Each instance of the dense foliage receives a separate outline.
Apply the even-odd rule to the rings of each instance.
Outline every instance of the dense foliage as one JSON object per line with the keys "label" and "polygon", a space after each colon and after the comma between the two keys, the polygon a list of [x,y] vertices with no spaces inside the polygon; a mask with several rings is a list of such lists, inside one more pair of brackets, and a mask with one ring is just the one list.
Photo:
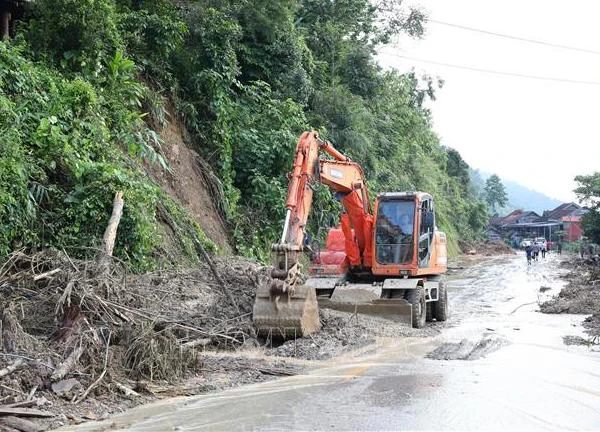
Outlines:
{"label": "dense foliage", "polygon": [[600,172],[596,172],[590,175],[584,175],[576,176],[575,181],[579,184],[575,191],[581,200],[589,206],[590,211],[585,214],[582,219],[582,227],[586,236],[593,242],[600,245]]}
{"label": "dense foliage", "polygon": [[[422,34],[425,20],[421,12],[404,7],[402,0],[279,0],[203,0],[174,2],[169,0],[40,0],[33,3],[14,41],[0,48],[0,132],[3,137],[0,158],[0,253],[22,245],[88,247],[95,244],[108,216],[112,192],[120,188],[127,192],[126,214],[117,255],[141,268],[151,267],[164,235],[156,218],[156,203],[164,200],[163,193],[142,174],[142,161],[167,165],[160,155],[160,136],[150,127],[167,121],[165,106],[171,101],[188,128],[194,147],[213,167],[222,182],[227,216],[239,252],[264,258],[281,225],[289,165],[299,132],[312,127],[365,167],[371,192],[416,189],[431,192],[437,200],[438,220],[455,248],[458,238],[479,236],[486,222],[486,208],[469,185],[468,166],[456,151],[443,148],[433,130],[425,102],[434,97],[434,80],[380,70],[376,62],[376,48],[402,33],[417,37]],[[328,190],[317,190],[313,231],[340,211]],[[168,200],[171,211],[185,220],[180,208]]]}

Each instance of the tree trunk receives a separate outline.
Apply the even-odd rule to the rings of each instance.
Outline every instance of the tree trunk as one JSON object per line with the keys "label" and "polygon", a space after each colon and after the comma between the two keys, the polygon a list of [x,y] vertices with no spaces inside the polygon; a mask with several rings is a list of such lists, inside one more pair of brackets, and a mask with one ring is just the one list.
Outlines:
{"label": "tree trunk", "polygon": [[8,40],[10,35],[10,29],[11,13],[7,11],[3,11],[0,15],[0,25],[1,39],[4,40]]}
{"label": "tree trunk", "polygon": [[101,249],[98,255],[97,260],[101,267],[107,270],[108,269],[113,252],[117,233],[117,229],[123,212],[124,202],[122,192],[117,192],[114,197],[112,214],[104,234]]}

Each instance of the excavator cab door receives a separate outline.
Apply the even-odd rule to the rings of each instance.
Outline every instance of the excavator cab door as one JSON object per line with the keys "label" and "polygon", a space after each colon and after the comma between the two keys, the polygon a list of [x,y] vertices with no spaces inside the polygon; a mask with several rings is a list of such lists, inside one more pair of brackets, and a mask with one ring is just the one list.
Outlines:
{"label": "excavator cab door", "polygon": [[430,199],[426,199],[421,202],[420,213],[421,217],[419,230],[418,251],[418,263],[420,268],[425,268],[429,266],[429,258],[430,260],[435,224],[435,216],[433,206],[433,201]]}

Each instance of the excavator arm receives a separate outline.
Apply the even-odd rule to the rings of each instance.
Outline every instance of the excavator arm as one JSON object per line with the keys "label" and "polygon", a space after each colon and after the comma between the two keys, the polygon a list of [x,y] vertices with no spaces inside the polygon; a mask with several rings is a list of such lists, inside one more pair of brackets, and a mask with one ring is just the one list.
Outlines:
{"label": "excavator arm", "polygon": [[[272,286],[272,294],[279,295],[295,288],[299,271],[298,254],[304,250],[304,242],[307,221],[311,210],[313,195],[313,185],[317,182],[323,183],[336,193],[345,210],[340,219],[346,242],[345,246],[350,265],[355,267],[368,266],[371,261],[371,241],[373,221],[371,206],[362,168],[333,147],[331,143],[321,140],[315,131],[303,133],[298,142],[295,153],[286,202],[286,216],[280,241],[272,246],[275,257],[274,268],[272,275],[275,281]],[[334,159],[319,158],[320,154],[327,154]]]}
{"label": "excavator arm", "polygon": [[[299,258],[305,247],[306,226],[311,209],[313,198],[313,187],[318,182],[327,185],[336,195],[341,202],[345,210],[341,217],[341,225],[344,233],[346,254],[350,267],[370,267],[371,255],[373,216],[362,168],[333,147],[330,143],[319,139],[317,132],[312,131],[303,133],[298,141],[289,178],[285,220],[280,241],[272,245],[274,256],[274,267],[271,273],[271,284],[259,286],[253,310],[253,321],[258,333],[270,337],[281,337],[285,339],[311,333],[318,330],[320,326],[317,301],[314,288],[301,284]],[[321,154],[330,156],[332,158],[319,158]]]}

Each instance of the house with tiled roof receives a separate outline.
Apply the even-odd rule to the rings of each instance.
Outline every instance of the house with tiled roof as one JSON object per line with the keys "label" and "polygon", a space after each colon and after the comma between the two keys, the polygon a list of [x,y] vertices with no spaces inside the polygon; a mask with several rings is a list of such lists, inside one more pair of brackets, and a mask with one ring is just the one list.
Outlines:
{"label": "house with tiled roof", "polygon": [[541,218],[546,221],[560,221],[563,217],[568,216],[581,216],[585,213],[585,209],[575,203],[571,202],[569,203],[564,203],[552,210],[546,211],[545,210]]}

